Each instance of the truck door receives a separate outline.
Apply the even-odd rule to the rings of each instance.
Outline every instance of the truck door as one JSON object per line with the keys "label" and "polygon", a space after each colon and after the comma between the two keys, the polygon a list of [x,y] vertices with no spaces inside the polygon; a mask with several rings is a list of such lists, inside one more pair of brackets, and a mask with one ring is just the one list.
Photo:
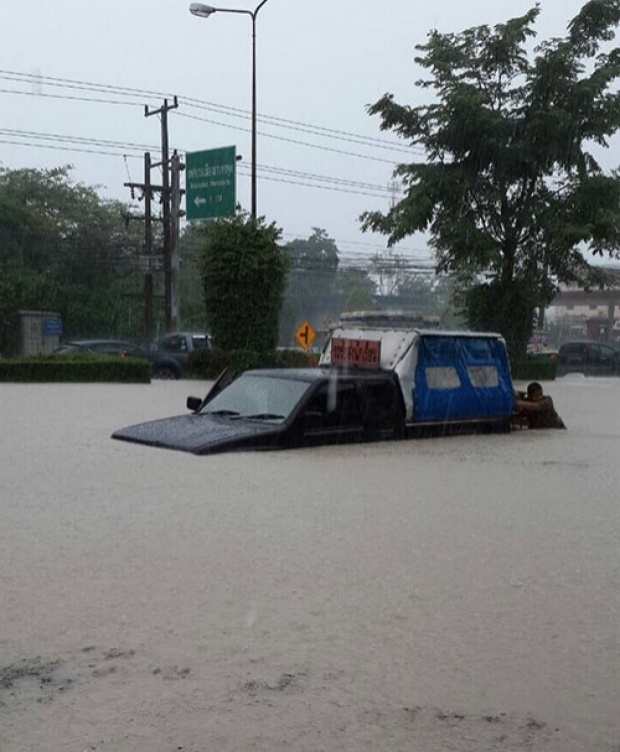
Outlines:
{"label": "truck door", "polygon": [[405,415],[403,399],[398,385],[394,382],[385,378],[365,380],[361,385],[361,389],[364,406],[364,426],[367,439],[374,440],[401,438],[404,434],[404,423]]}
{"label": "truck door", "polygon": [[362,410],[355,382],[338,378],[322,384],[311,398],[302,414],[301,419],[302,442],[309,445],[331,443],[349,443],[361,440],[364,434]]}

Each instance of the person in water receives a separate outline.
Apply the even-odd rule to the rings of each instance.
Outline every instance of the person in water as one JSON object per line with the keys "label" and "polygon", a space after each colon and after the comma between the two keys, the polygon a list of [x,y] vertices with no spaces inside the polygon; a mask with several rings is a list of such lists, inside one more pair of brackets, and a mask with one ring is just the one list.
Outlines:
{"label": "person in water", "polygon": [[551,396],[544,395],[542,386],[537,382],[533,382],[528,385],[526,393],[520,392],[515,392],[515,409],[519,417],[523,419],[529,428],[537,429],[540,428],[558,428],[562,429],[566,428],[565,424],[556,411]]}

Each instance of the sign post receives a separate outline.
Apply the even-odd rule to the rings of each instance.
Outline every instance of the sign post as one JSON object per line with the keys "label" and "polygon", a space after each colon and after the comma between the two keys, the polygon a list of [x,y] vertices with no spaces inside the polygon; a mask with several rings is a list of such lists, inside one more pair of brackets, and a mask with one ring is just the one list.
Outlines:
{"label": "sign post", "polygon": [[186,157],[186,216],[188,221],[215,219],[234,215],[236,206],[236,147],[233,146],[197,152],[187,152]]}

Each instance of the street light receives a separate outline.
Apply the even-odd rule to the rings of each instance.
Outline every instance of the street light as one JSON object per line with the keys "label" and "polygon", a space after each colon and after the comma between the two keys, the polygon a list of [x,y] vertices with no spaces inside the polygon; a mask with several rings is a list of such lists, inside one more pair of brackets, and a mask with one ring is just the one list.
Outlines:
{"label": "street light", "polygon": [[210,6],[205,5],[201,3],[191,3],[189,9],[192,14],[199,17],[208,18],[212,14],[216,12],[216,9]]}
{"label": "street light", "polygon": [[199,3],[191,3],[189,7],[190,13],[201,18],[207,18],[217,12],[241,14],[250,16],[252,20],[252,98],[251,131],[252,148],[251,161],[251,215],[254,220],[257,216],[257,164],[256,160],[257,148],[257,119],[256,96],[256,20],[258,13],[268,0],[262,0],[253,11],[242,9],[234,9],[215,7]]}

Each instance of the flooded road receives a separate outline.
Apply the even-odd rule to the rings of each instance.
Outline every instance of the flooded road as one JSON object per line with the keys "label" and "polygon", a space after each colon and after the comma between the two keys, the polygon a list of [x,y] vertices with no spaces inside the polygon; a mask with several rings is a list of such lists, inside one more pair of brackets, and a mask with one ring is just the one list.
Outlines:
{"label": "flooded road", "polygon": [[573,376],[547,387],[570,431],[516,432],[508,436],[457,437],[369,445],[199,457],[109,440],[112,431],[124,425],[183,412],[187,393],[202,394],[207,385],[194,382],[161,382],[150,385],[0,385],[0,751],[5,752],[243,752],[247,750],[301,752],[539,750],[555,752],[618,752],[620,735],[620,381]]}

